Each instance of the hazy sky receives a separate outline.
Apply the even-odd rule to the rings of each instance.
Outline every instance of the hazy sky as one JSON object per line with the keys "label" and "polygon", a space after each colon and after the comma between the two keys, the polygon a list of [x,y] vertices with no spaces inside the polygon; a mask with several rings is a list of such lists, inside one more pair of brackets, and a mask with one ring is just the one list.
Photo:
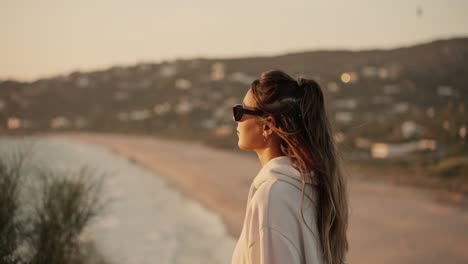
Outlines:
{"label": "hazy sky", "polygon": [[21,80],[30,80],[78,70],[85,71],[100,69],[114,65],[130,65],[140,62],[158,62],[165,59],[205,57],[233,57],[257,55],[270,55],[296,51],[342,48],[348,49],[389,48],[420,43],[441,38],[468,36],[468,0],[462,0],[322,0],[165,0],[0,0],[0,79],[13,78]]}

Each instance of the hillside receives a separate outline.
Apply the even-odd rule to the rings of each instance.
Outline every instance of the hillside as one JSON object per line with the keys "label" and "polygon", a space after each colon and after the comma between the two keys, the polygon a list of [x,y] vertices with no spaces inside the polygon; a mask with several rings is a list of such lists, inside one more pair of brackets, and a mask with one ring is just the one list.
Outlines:
{"label": "hillside", "polygon": [[300,75],[316,79],[326,92],[328,107],[336,132],[336,139],[347,160],[369,162],[373,164],[397,164],[401,166],[417,166],[430,174],[441,175],[445,177],[468,177],[467,143],[466,138],[468,89],[468,38],[457,38],[390,50],[338,51],[316,51],[288,54],[278,56],[229,59],[195,59],[117,67],[91,72],[76,72],[48,79],[42,79],[28,83],[6,80],[0,81],[0,133],[29,133],[53,131],[75,130],[140,133],[162,135],[179,138],[200,140],[219,147],[236,148],[235,124],[232,120],[232,105],[240,103],[250,83],[263,71],[270,69],[282,69],[296,77]]}

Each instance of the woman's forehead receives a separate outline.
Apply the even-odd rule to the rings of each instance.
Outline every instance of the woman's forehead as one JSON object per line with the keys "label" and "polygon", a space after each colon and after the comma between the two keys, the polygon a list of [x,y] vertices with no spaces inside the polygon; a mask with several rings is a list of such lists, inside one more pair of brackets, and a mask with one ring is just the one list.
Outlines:
{"label": "woman's forehead", "polygon": [[242,105],[245,106],[249,106],[254,107],[256,104],[251,92],[251,90],[249,89],[246,94],[243,100]]}

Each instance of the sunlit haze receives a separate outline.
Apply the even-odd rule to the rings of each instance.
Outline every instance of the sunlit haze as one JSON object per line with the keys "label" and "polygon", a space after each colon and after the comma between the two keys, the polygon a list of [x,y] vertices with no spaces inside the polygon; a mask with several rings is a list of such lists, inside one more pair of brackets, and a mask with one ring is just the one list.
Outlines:
{"label": "sunlit haze", "polygon": [[157,62],[179,58],[214,57],[233,57],[280,54],[290,52],[323,49],[347,49],[390,48],[416,44],[444,38],[468,36],[467,0],[404,0],[386,1],[364,0],[330,0],[326,1],[308,0],[275,1],[259,0],[253,1],[241,0],[235,1],[201,0],[196,1],[180,0],[167,1],[153,0],[82,0],[78,1],[58,0],[0,0],[0,79],[32,80],[78,70],[83,71],[101,69],[115,65],[129,65],[142,62]]}

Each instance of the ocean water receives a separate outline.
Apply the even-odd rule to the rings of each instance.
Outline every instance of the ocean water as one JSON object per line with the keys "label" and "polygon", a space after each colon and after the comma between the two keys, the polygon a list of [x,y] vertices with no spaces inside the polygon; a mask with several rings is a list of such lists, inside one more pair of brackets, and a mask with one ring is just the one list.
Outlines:
{"label": "ocean water", "polygon": [[228,235],[225,227],[220,217],[189,198],[181,194],[166,183],[164,179],[144,168],[139,166],[126,158],[100,146],[90,145],[57,138],[22,138],[0,137],[0,153],[13,152],[19,148],[32,147],[32,157],[33,162],[52,168],[71,170],[78,169],[85,166],[106,175],[101,194],[102,199],[110,202],[106,204],[105,212],[97,217],[85,231],[83,238],[93,240],[98,250],[109,263],[135,264],[156,263],[164,264],[201,263],[229,263],[235,243],[234,239]]}

